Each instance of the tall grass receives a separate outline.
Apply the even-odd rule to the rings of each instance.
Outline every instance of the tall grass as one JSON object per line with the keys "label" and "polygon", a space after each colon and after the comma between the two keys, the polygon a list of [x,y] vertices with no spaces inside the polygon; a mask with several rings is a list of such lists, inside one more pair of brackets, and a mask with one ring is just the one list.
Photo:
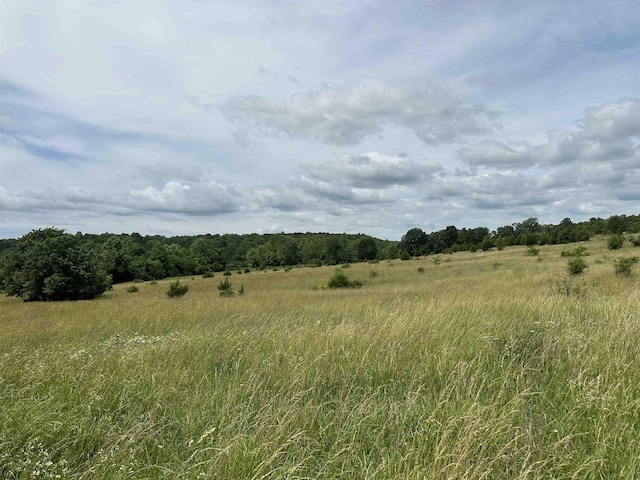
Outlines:
{"label": "tall grass", "polygon": [[611,263],[628,249],[610,252],[604,239],[589,242],[590,270],[581,277],[584,286],[576,296],[556,287],[566,275],[566,259],[560,258],[561,246],[540,246],[540,260],[525,255],[526,247],[512,247],[501,251],[449,254],[438,265],[427,259],[378,264],[376,276],[369,276],[370,264],[351,265],[349,277],[366,282],[363,289],[325,290],[334,267],[272,272],[254,272],[241,276],[246,295],[226,298],[218,295],[216,278],[189,280],[189,295],[174,301],[164,297],[168,283],[140,284],[136,295],[126,294],[127,285],[116,285],[114,291],[95,301],[32,304],[9,298],[0,298],[0,478],[204,478],[227,479],[308,478],[381,479],[463,478],[467,479],[636,478],[640,475],[640,297],[637,277],[617,277]]}

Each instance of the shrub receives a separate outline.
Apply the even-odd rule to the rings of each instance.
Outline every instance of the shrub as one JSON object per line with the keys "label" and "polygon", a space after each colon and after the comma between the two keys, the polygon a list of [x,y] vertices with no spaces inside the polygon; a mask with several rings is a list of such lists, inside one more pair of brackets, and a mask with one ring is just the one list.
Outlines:
{"label": "shrub", "polygon": [[586,246],[581,245],[573,249],[565,251],[562,251],[561,256],[562,257],[581,257],[588,256],[590,255],[587,250]]}
{"label": "shrub", "polygon": [[402,251],[401,256],[400,254],[400,259],[404,261],[410,260],[411,258],[411,256],[408,251]]}
{"label": "shrub", "polygon": [[226,276],[230,276],[232,275],[231,271],[227,270],[223,273],[223,276],[228,277]]}
{"label": "shrub", "polygon": [[333,276],[328,283],[328,287],[333,289],[338,288],[357,288],[363,286],[362,282],[355,280],[351,280],[346,276],[344,272],[340,270],[336,270]]}
{"label": "shrub", "polygon": [[154,280],[150,282],[149,285],[157,285],[158,283],[158,282]]}
{"label": "shrub", "polygon": [[[228,278],[225,278],[217,287],[221,296],[225,296],[226,297],[235,295],[235,291],[234,291],[231,283]],[[244,288],[243,291],[244,293]]]}
{"label": "shrub", "polygon": [[245,268],[244,271],[245,275],[247,273],[250,273],[250,269],[249,268]]}
{"label": "shrub", "polygon": [[188,292],[189,288],[189,284],[180,284],[179,278],[175,282],[171,282],[168,289],[166,293],[167,297],[172,298],[178,298],[184,296]]}
{"label": "shrub", "polygon": [[244,286],[242,283],[241,286],[238,292],[239,295],[243,295],[245,291]]}
{"label": "shrub", "polygon": [[527,249],[527,255],[534,256],[538,256],[539,254],[539,249],[533,246],[534,245],[529,245]]}
{"label": "shrub", "polygon": [[564,278],[556,282],[554,292],[560,295],[570,297],[578,296],[582,296],[584,292],[584,282],[574,282],[568,278]]}
{"label": "shrub", "polygon": [[629,237],[629,240],[633,246],[638,247],[640,247],[640,236],[635,236],[637,237]]}
{"label": "shrub", "polygon": [[439,256],[435,256],[432,260],[433,264],[435,265],[439,265],[441,262],[441,257]]}
{"label": "shrub", "polygon": [[127,293],[134,293],[139,291],[139,288],[137,286],[133,285],[130,285],[126,290]]}
{"label": "shrub", "polygon": [[369,277],[372,278],[374,278],[378,276],[378,272],[375,270],[371,270],[369,273]]}
{"label": "shrub", "polygon": [[612,235],[608,237],[607,243],[607,247],[611,250],[620,249],[623,245],[625,240],[623,235],[618,234],[616,235]]}
{"label": "shrub", "polygon": [[238,270],[237,273],[239,275],[241,275],[243,273],[242,270]]}
{"label": "shrub", "polygon": [[418,268],[417,271],[419,274],[423,274],[425,271],[424,266],[423,268],[422,266]]}
{"label": "shrub", "polygon": [[640,259],[639,257],[623,257],[614,261],[614,265],[616,274],[623,276],[630,276],[632,271],[633,266],[637,263]]}
{"label": "shrub", "polygon": [[213,278],[215,277],[214,273],[210,272],[206,272],[201,276],[204,278]]}
{"label": "shrub", "polygon": [[584,270],[588,267],[583,257],[573,257],[569,259],[567,268],[568,272],[572,275],[578,275],[584,272]]}

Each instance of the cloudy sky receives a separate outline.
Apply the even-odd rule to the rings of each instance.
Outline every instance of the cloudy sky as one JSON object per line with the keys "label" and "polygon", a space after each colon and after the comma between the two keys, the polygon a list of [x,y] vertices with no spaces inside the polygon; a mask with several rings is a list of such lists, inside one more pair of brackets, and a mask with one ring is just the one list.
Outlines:
{"label": "cloudy sky", "polygon": [[429,232],[447,227],[501,226],[535,216],[543,223],[640,213],[640,5],[638,1],[370,1],[288,0],[180,1],[0,0],[0,237],[17,237],[37,227],[55,226],[75,231],[178,235],[182,234],[319,231],[364,233],[395,240],[415,225]]}

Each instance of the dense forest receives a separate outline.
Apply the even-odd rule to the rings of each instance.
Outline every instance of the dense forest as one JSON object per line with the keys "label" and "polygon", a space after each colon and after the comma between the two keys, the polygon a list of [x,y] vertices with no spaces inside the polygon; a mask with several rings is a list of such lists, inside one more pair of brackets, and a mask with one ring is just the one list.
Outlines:
{"label": "dense forest", "polygon": [[[592,217],[589,221],[573,223],[568,217],[556,225],[541,225],[536,218],[529,218],[521,222],[499,227],[494,232],[483,226],[470,229],[451,226],[429,234],[418,228],[409,229],[399,242],[378,239],[360,234],[301,233],[285,234],[214,234],[171,237],[157,236],[143,236],[137,233],[127,234],[67,234],[55,228],[34,231],[20,239],[0,239],[0,288],[7,290],[8,277],[20,262],[25,263],[23,239],[28,237],[30,242],[40,242],[48,235],[56,237],[65,236],[66,241],[58,240],[46,252],[42,250],[30,261],[46,263],[48,254],[51,259],[51,249],[74,251],[86,263],[89,255],[100,264],[114,284],[138,279],[150,280],[183,275],[203,274],[227,270],[276,268],[283,266],[308,265],[314,266],[386,259],[407,258],[412,256],[503,248],[512,245],[555,244],[589,240],[595,234],[640,233],[640,215],[616,215],[606,219]],[[62,266],[66,261],[63,252],[59,261]]]}

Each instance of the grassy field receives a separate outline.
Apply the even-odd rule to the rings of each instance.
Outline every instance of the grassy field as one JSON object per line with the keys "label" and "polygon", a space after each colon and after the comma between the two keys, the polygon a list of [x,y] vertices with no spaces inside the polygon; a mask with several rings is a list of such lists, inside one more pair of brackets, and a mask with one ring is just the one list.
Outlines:
{"label": "grassy field", "polygon": [[243,296],[221,298],[216,287],[223,277],[183,279],[191,288],[181,300],[165,297],[168,281],[136,284],[140,291],[127,294],[128,285],[119,285],[96,301],[28,304],[13,298],[0,297],[0,478],[334,479],[640,479],[640,271],[627,278],[614,274],[613,259],[640,254],[640,248],[607,251],[604,238],[585,243],[590,253],[586,274],[568,279],[562,251],[577,245],[540,247],[540,256],[527,256],[525,247],[441,256],[439,265],[432,258],[353,265],[343,270],[350,278],[365,282],[363,289],[324,290],[336,267],[254,272],[230,277],[233,287],[246,289]]}

